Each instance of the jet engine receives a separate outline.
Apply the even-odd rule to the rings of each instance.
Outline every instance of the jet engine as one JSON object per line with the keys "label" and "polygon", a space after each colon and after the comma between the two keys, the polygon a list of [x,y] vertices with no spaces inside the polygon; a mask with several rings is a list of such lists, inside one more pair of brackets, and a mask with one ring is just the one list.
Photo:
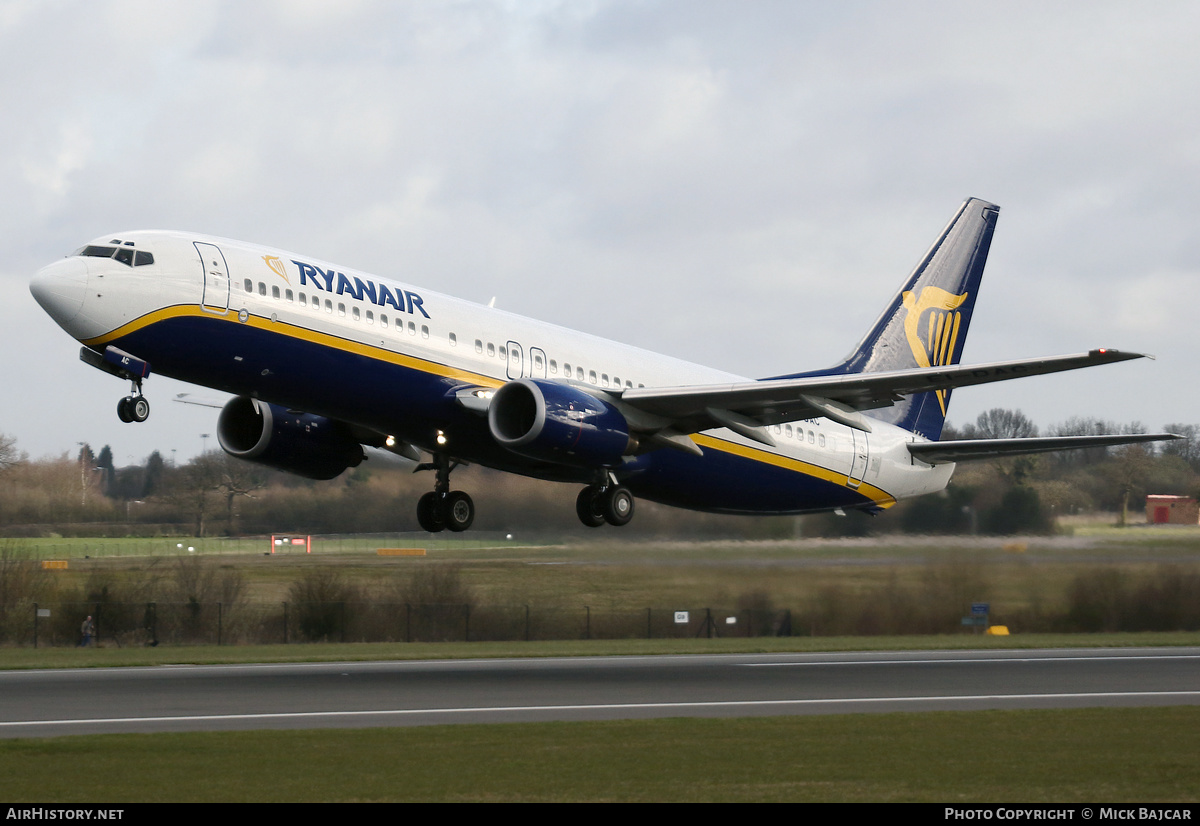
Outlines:
{"label": "jet engine", "polygon": [[230,455],[309,478],[321,480],[332,479],[351,467],[359,465],[365,456],[361,444],[349,434],[347,427],[341,422],[244,397],[238,397],[229,401],[222,410],[218,423],[218,439],[222,448]]}
{"label": "jet engine", "polygon": [[576,387],[546,380],[518,379],[507,383],[496,391],[489,406],[488,417],[490,432],[499,444],[518,454],[543,461],[593,468],[614,466],[620,463],[623,456],[636,450],[636,441],[631,438],[626,418],[613,405]]}

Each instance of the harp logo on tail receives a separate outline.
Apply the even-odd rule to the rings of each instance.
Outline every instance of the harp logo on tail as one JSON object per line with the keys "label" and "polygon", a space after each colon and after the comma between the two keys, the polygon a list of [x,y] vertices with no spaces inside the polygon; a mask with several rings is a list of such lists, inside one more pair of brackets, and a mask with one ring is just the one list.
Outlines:
{"label": "harp logo on tail", "polygon": [[[921,289],[918,297],[911,291],[903,292],[902,300],[906,313],[904,324],[905,334],[915,359],[920,367],[942,366],[948,364],[954,356],[962,315],[958,309],[966,300],[969,294],[955,295],[939,287],[928,286]],[[940,390],[935,392],[944,416],[946,411],[947,390]]]}

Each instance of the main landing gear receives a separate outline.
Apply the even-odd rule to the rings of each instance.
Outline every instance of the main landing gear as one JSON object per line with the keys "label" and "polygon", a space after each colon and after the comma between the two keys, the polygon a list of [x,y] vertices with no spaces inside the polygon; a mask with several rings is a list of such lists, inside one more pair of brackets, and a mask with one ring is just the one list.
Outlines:
{"label": "main landing gear", "polygon": [[458,463],[441,454],[436,454],[432,466],[421,465],[418,469],[434,469],[438,472],[434,490],[423,495],[418,502],[417,517],[421,528],[431,533],[435,533],[447,529],[453,532],[461,532],[467,530],[473,522],[475,510],[471,497],[463,491],[449,491],[449,473]]}
{"label": "main landing gear", "polygon": [[599,527],[606,523],[616,526],[624,526],[632,519],[634,511],[634,498],[628,489],[618,484],[606,472],[603,481],[584,488],[577,497],[576,508],[581,522],[587,527]]}
{"label": "main landing gear", "polygon": [[150,406],[148,400],[142,395],[140,379],[133,382],[133,383],[133,395],[125,397],[118,402],[117,413],[121,421],[126,423],[135,422],[145,422],[150,412]]}

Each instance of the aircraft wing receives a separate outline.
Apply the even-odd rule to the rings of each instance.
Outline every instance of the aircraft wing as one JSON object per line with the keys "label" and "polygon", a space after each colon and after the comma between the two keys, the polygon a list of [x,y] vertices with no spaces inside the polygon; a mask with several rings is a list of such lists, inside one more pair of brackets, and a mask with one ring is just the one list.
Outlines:
{"label": "aircraft wing", "polygon": [[1046,452],[1178,439],[1183,437],[1173,434],[1121,434],[1113,435],[999,439],[962,440],[937,442],[920,442],[908,444],[908,449],[914,457],[929,464],[939,464],[975,460],[981,460]]}
{"label": "aircraft wing", "polygon": [[857,429],[871,431],[871,421],[858,412],[890,406],[908,395],[1065,371],[1145,357],[1147,355],[1103,348],[1082,354],[973,365],[959,365],[884,372],[827,375],[718,385],[627,389],[619,394],[622,402],[648,414],[670,420],[672,431],[683,434],[725,426],[759,442],[772,443],[768,434],[756,428],[799,419],[825,417]]}

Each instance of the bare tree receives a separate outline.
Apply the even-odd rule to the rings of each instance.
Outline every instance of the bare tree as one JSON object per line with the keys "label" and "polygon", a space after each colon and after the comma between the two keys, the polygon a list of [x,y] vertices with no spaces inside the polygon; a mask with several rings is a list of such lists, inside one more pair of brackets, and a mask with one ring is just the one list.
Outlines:
{"label": "bare tree", "polygon": [[1038,436],[1038,428],[1022,411],[999,408],[994,408],[978,415],[975,425],[966,425],[961,432],[961,438],[978,439],[1029,438]]}
{"label": "bare tree", "polygon": [[231,536],[235,535],[235,511],[234,504],[237,497],[253,498],[253,492],[267,486],[267,476],[261,467],[222,453],[218,481],[215,489],[224,496],[226,501],[227,533]]}
{"label": "bare tree", "polygon": [[22,459],[16,448],[16,442],[15,438],[0,433],[0,472],[2,472],[16,466]]}

